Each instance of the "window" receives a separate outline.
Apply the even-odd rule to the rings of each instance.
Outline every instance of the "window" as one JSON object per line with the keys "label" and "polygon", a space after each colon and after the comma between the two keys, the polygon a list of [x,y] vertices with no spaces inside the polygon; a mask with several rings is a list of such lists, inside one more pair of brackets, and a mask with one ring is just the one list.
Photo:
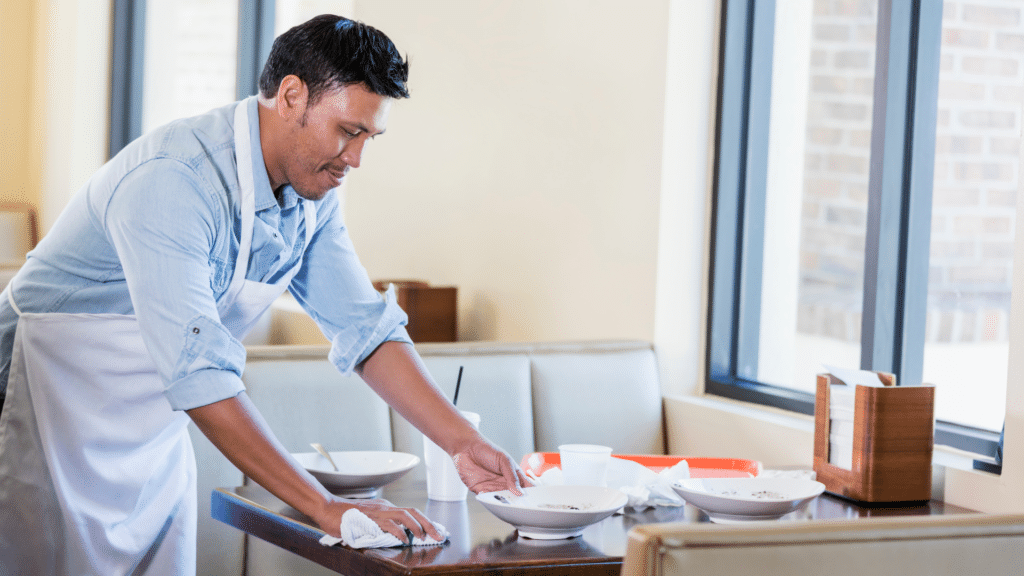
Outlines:
{"label": "window", "polygon": [[812,414],[815,377],[828,364],[894,372],[901,383],[936,384],[937,442],[992,455],[1005,409],[1008,319],[1024,61],[1024,2],[1009,0],[940,3],[867,0],[857,2],[730,0],[723,4],[708,352],[708,392]]}
{"label": "window", "polygon": [[145,132],[171,120],[200,113],[257,93],[259,77],[275,37],[289,28],[319,14],[330,13],[351,17],[354,0],[115,0],[111,124],[109,151],[111,157],[133,139]]}
{"label": "window", "polygon": [[238,37],[238,0],[152,0],[147,2],[145,14],[144,57],[141,128],[143,133],[176,119],[196,115],[231,102],[235,99]]}
{"label": "window", "polygon": [[170,120],[201,113],[256,93],[259,74],[269,52],[274,36],[274,0],[115,0],[114,7],[111,125],[109,155],[113,156],[129,142],[143,133]]}

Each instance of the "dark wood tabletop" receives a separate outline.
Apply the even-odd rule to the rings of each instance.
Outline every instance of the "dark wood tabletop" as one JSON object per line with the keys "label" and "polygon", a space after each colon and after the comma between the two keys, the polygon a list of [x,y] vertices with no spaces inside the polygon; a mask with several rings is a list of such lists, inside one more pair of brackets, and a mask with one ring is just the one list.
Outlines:
{"label": "dark wood tabletop", "polygon": [[[446,545],[357,550],[338,545],[329,548],[318,543],[324,534],[306,517],[256,485],[214,490],[212,497],[212,514],[214,518],[343,574],[419,575],[436,574],[538,575],[619,574],[625,552],[628,532],[634,525],[657,522],[710,523],[706,514],[693,506],[659,507],[616,515],[587,528],[581,536],[566,540],[532,540],[519,537],[514,528],[492,515],[470,494],[465,502],[440,502],[427,499],[425,481],[403,478],[384,488],[381,496],[399,506],[418,508],[434,521],[443,524],[450,532],[450,540]],[[804,509],[782,518],[779,522],[886,516],[972,513],[967,509],[935,501],[909,506],[862,506],[826,493],[818,497]]]}

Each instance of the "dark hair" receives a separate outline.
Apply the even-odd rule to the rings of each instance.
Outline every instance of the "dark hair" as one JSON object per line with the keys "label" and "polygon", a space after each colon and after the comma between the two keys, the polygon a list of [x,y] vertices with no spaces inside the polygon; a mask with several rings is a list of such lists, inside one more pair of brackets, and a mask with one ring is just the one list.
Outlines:
{"label": "dark hair", "polygon": [[382,32],[368,25],[335,15],[320,15],[281,34],[274,42],[259,81],[260,93],[267,98],[274,97],[282,80],[289,75],[295,75],[307,85],[309,106],[315,104],[326,92],[353,84],[362,84],[373,93],[393,98],[407,98],[408,62],[403,59],[390,39]]}

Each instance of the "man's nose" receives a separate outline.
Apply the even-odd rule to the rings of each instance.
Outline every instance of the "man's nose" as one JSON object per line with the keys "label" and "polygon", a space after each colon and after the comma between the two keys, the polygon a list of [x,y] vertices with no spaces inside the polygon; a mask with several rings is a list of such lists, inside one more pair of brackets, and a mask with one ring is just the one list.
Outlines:
{"label": "man's nose", "polygon": [[342,150],[341,157],[342,161],[352,168],[357,168],[360,166],[363,147],[365,145],[366,139],[362,137],[356,137],[346,143]]}

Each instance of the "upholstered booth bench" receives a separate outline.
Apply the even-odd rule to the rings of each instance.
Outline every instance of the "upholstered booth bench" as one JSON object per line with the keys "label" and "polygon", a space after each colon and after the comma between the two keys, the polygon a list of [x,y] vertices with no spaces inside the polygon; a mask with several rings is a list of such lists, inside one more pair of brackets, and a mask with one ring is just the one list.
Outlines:
{"label": "upholstered booth bench", "polygon": [[961,514],[956,515],[861,518],[852,520],[768,523],[756,522],[745,525],[718,525],[671,523],[641,525],[631,529],[622,572],[622,576],[680,576],[696,574],[707,576],[732,576],[738,574],[756,574],[764,576],[822,575],[837,576],[958,576],[965,574],[1008,576],[1024,573],[1024,515]]}
{"label": "upholstered booth bench", "polygon": [[[665,446],[662,401],[655,355],[651,343],[635,341],[603,341],[519,344],[483,343],[418,344],[417,348],[431,375],[451,398],[460,366],[463,371],[457,407],[482,414],[481,431],[517,459],[533,451],[556,451],[559,443],[582,442],[609,445],[618,453],[664,454]],[[387,406],[356,376],[343,377],[327,360],[328,345],[305,346],[250,346],[243,380],[249,394],[289,452],[308,452],[310,442],[320,442],[329,450],[392,450],[422,455],[422,435]],[[199,574],[203,576],[275,574],[323,574],[322,568],[210,518],[210,494],[215,487],[241,485],[247,480],[192,426],[199,476]],[[422,464],[409,474],[424,475]]]}

